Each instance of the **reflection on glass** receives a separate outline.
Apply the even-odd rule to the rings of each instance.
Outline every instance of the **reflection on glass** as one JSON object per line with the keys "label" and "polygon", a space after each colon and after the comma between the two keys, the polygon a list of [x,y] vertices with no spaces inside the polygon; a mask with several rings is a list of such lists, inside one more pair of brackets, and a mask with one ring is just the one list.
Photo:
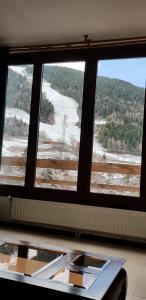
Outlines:
{"label": "reflection on glass", "polygon": [[65,283],[71,286],[83,288],[88,289],[93,283],[96,279],[96,275],[85,272],[73,270],[66,268],[61,270],[51,278],[53,280]]}
{"label": "reflection on glass", "polygon": [[4,133],[2,149],[2,166],[0,172],[0,183],[6,184],[19,185],[24,185],[25,169],[27,148],[28,144],[28,135],[30,116],[30,104],[31,100],[32,80],[32,76],[29,75],[26,70],[28,66],[26,65],[19,66],[10,66],[8,69],[8,81],[6,95],[5,122],[4,120]]}
{"label": "reflection on glass", "polygon": [[40,261],[49,263],[58,258],[62,256],[64,254],[60,252],[51,251],[41,250],[29,249],[28,256],[28,258],[32,258],[31,259]]}
{"label": "reflection on glass", "polygon": [[92,162],[91,191],[94,192],[122,195],[139,196],[140,190],[141,155],[142,146],[143,124],[144,102],[144,93],[146,73],[146,58],[139,58],[137,59],[122,59],[102,61],[99,62],[96,89],[94,129],[93,155]]}
{"label": "reflection on glass", "polygon": [[73,261],[73,265],[78,266],[86,267],[91,268],[102,268],[105,264],[106,262],[107,264],[107,261],[97,258],[85,255],[80,255],[78,258]]}
{"label": "reflection on glass", "polygon": [[[42,95],[40,111],[39,137],[37,159],[36,180],[35,185],[44,188],[48,187],[54,189],[76,190],[77,186],[77,175],[79,151],[80,135],[81,114],[82,100],[84,69],[84,62],[79,63],[73,62],[75,63],[45,64],[44,67],[42,90]],[[76,69],[82,66],[82,71]]]}
{"label": "reflection on glass", "polygon": [[0,246],[0,270],[8,271],[16,273],[19,273],[30,276],[34,275],[34,273],[38,272],[49,264],[54,262],[61,257],[64,253],[50,250],[49,251],[45,250],[41,250],[36,248],[32,248],[25,245],[21,245],[6,243],[1,245]]}

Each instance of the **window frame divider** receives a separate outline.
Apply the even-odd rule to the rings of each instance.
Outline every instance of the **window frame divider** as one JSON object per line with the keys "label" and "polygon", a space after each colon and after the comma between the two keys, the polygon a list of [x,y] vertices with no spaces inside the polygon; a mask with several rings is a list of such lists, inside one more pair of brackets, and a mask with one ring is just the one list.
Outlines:
{"label": "window frame divider", "polygon": [[145,84],[145,89],[144,106],[144,110],[143,125],[142,142],[142,151],[141,156],[142,160],[141,163],[141,167],[140,184],[140,198],[143,205],[146,212],[146,201],[145,197],[146,191],[146,154],[145,156],[146,152],[146,82]]}
{"label": "window frame divider", "polygon": [[9,48],[1,48],[0,51],[0,104],[1,102],[0,109],[0,165],[1,167],[2,149],[3,141],[4,127],[5,115],[6,97],[6,91],[8,75],[8,60]]}
{"label": "window frame divider", "polygon": [[90,182],[91,174],[92,156],[93,137],[94,129],[94,114],[95,98],[96,88],[97,66],[97,59],[93,57],[86,59],[85,73],[84,76],[83,97],[82,108],[81,129],[80,144],[78,170],[77,191],[81,192],[85,192],[89,193],[90,191]]}
{"label": "window frame divider", "polygon": [[30,119],[29,129],[28,140],[28,145],[27,150],[26,165],[25,182],[24,186],[27,191],[31,190],[34,186],[35,182],[36,164],[37,158],[38,136],[39,126],[39,122],[40,102],[41,97],[42,79],[42,71],[43,67],[42,63],[35,63],[33,67],[33,75],[32,90],[31,98]]}

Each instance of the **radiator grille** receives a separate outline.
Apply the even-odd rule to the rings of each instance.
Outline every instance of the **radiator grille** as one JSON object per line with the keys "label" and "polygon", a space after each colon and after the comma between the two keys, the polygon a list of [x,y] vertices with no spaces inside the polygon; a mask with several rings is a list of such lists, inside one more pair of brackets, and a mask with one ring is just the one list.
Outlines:
{"label": "radiator grille", "polygon": [[21,199],[15,198],[12,200],[11,215],[12,220],[22,221],[41,224],[45,224],[70,228],[76,229],[84,231],[84,230],[105,233],[116,234],[124,236],[146,238],[146,213],[142,212],[130,211],[107,208],[89,206],[85,206],[73,204],[58,203],[52,202],[30,200],[26,199]]}

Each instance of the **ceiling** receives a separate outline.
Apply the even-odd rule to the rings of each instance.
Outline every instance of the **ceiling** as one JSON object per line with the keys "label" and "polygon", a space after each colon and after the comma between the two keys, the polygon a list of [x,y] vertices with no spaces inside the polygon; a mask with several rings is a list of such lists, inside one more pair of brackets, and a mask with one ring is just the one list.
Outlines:
{"label": "ceiling", "polygon": [[75,42],[82,41],[85,34],[87,34],[91,40],[107,40],[111,39],[146,36],[146,0],[10,0],[0,0],[0,45],[18,46],[25,45],[40,45],[54,43]]}

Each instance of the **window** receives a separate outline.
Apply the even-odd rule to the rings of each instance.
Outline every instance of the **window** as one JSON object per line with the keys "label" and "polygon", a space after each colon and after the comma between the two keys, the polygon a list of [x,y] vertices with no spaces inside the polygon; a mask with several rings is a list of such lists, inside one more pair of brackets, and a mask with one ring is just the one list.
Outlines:
{"label": "window", "polygon": [[6,98],[5,116],[4,125],[4,130],[2,150],[2,154],[0,176],[0,183],[6,184],[17,185],[24,185],[25,172],[28,138],[30,111],[31,94],[32,84],[32,78],[27,78],[26,67],[28,67],[24,65],[22,66],[10,66],[8,69],[8,80]]}
{"label": "window", "polygon": [[[0,187],[1,195],[11,195],[15,197],[70,203],[146,211],[146,191],[145,187],[146,169],[146,161],[144,153],[146,152],[145,95],[146,66],[145,45],[139,45],[135,47],[131,46],[123,46],[93,49],[77,49],[21,53],[9,54],[8,82],[6,92],[5,119],[2,123],[0,135],[4,126],[0,175]],[[3,120],[4,113],[3,104],[1,116]],[[1,89],[5,91],[4,82]]]}
{"label": "window", "polygon": [[93,151],[92,166],[91,189],[92,192],[96,192],[121,195],[140,196],[140,183],[141,161],[143,125],[145,89],[146,67],[146,58],[139,58],[137,59],[123,59],[100,61],[98,67],[99,70],[97,79],[96,88],[95,113],[94,122],[94,134]]}

